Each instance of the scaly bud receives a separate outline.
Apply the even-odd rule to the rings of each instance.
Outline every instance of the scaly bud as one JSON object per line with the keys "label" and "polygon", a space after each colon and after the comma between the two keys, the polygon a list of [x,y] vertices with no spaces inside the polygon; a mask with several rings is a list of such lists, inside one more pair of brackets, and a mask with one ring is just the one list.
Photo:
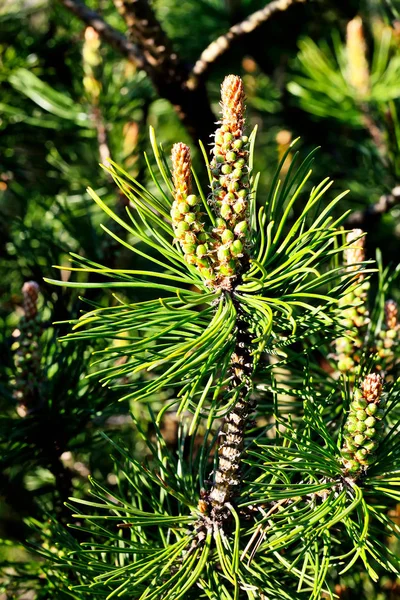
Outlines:
{"label": "scaly bud", "polygon": [[23,300],[23,307],[25,315],[25,320],[30,320],[34,318],[37,314],[37,303],[39,292],[39,285],[34,281],[29,281],[24,284],[22,288]]}
{"label": "scaly bud", "polygon": [[374,373],[367,376],[364,380],[361,385],[361,389],[363,394],[363,398],[369,403],[375,403],[379,402],[382,390],[382,381],[380,375]]}
{"label": "scaly bud", "polygon": [[369,320],[369,314],[367,304],[369,286],[369,282],[364,280],[364,273],[357,273],[360,267],[357,263],[362,263],[365,259],[365,238],[361,229],[355,229],[347,234],[346,240],[349,245],[344,252],[345,264],[347,265],[346,270],[351,272],[355,271],[355,281],[359,284],[356,288],[341,299],[340,304],[343,307],[342,312],[341,324],[346,328],[346,335],[335,341],[336,351],[335,355],[339,371],[346,372],[348,378],[354,381],[354,375],[353,371],[355,366],[360,361],[360,353]]}
{"label": "scaly bud", "polygon": [[382,330],[376,343],[379,362],[377,366],[380,369],[385,372],[387,382],[390,381],[397,375],[392,372],[395,366],[399,364],[398,353],[398,347],[400,339],[400,324],[398,321],[398,308],[397,303],[393,300],[387,300],[385,304],[385,322]]}
{"label": "scaly bud", "polygon": [[361,17],[357,16],[347,24],[346,50],[348,70],[347,68],[347,76],[349,83],[353,86],[360,97],[365,97],[369,91],[369,71],[368,62],[366,57],[367,53],[367,48],[363,30]]}
{"label": "scaly bud", "polygon": [[367,376],[362,382],[360,388],[356,388],[353,393],[354,399],[351,404],[344,430],[344,437],[345,441],[341,451],[342,461],[347,472],[358,475],[375,461],[374,455],[382,438],[384,427],[382,421],[385,412],[379,407],[383,404],[381,399],[382,389],[382,380],[380,375],[374,373]]}
{"label": "scaly bud", "polygon": [[25,416],[30,410],[36,406],[39,400],[40,386],[40,355],[38,342],[42,332],[42,328],[38,318],[38,312],[37,303],[39,291],[39,285],[34,281],[27,281],[22,288],[24,316],[21,318],[19,329],[12,335],[17,338],[12,348],[15,352],[14,360],[15,364],[16,378],[14,388],[14,397],[19,402],[18,412],[21,416]]}
{"label": "scaly bud", "polygon": [[388,330],[396,330],[398,327],[398,308],[397,303],[393,300],[389,300],[385,302],[385,325]]}
{"label": "scaly bud", "polygon": [[[221,87],[222,128],[222,129],[236,138],[242,135],[242,132],[244,124],[244,113],[245,109],[244,100],[244,92],[243,83],[240,77],[233,75],[228,75],[224,80]],[[228,136],[224,136],[224,140],[227,140]]]}
{"label": "scaly bud", "polygon": [[191,180],[191,162],[190,149],[186,144],[180,143],[173,144],[171,155],[172,167],[172,175],[174,187],[174,196],[176,202],[186,201],[187,197],[191,194],[192,185]]}
{"label": "scaly bud", "polygon": [[360,229],[354,229],[346,235],[346,239],[347,243],[352,245],[346,249],[345,254],[346,262],[349,270],[356,270],[360,267],[354,263],[359,263],[365,261],[365,237],[359,237],[363,235],[363,231]]}
{"label": "scaly bud", "polygon": [[379,335],[376,345],[379,361],[377,368],[381,369],[385,374],[386,381],[393,381],[397,374],[393,373],[393,369],[399,364],[398,351],[400,336],[400,324],[398,321],[398,308],[395,300],[387,300],[385,303],[385,323]]}
{"label": "scaly bud", "polygon": [[[289,148],[292,141],[292,135],[290,131],[286,130],[280,130],[276,136],[278,159],[279,164],[282,161],[283,157]],[[292,156],[289,152],[281,169],[281,175],[283,176],[287,174],[289,168],[292,161]]]}
{"label": "scaly bud", "polygon": [[91,27],[86,27],[84,37],[84,42],[82,50],[83,64],[84,73],[83,84],[88,97],[93,105],[97,105],[102,86],[100,81],[101,75],[101,67],[102,61],[100,53],[100,35]]}
{"label": "scaly bud", "polygon": [[[249,190],[249,171],[248,166],[249,160],[248,137],[243,135],[245,106],[243,83],[240,77],[233,75],[228,75],[224,80],[221,87],[221,107],[222,117],[221,126],[217,130],[215,136],[214,157],[211,162],[211,171],[213,176],[212,191],[212,203],[218,218],[225,222],[225,227],[218,226],[214,231],[220,235],[225,234],[228,230],[232,241],[236,238],[248,238],[249,229],[247,224],[249,220],[248,210],[249,206],[248,198]],[[219,272],[229,277],[233,277],[240,267],[240,259],[244,253],[237,251],[228,269],[226,263]],[[226,239],[221,239],[222,244],[226,243]],[[242,244],[245,249],[246,244]]]}
{"label": "scaly bud", "polygon": [[192,193],[191,166],[190,148],[181,142],[173,145],[171,154],[172,168],[172,176],[174,188],[174,200],[171,210],[172,223],[175,236],[179,242],[184,253],[186,262],[196,267],[209,284],[215,279],[211,259],[207,257],[208,249],[204,242],[207,238],[201,218],[201,213],[197,212],[197,207],[200,201],[198,197]]}

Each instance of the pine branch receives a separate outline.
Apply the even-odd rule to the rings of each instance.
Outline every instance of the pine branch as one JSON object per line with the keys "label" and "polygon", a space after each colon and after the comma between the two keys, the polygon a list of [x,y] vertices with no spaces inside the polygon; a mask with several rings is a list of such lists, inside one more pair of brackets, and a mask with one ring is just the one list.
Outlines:
{"label": "pine branch", "polygon": [[129,41],[126,37],[111,26],[96,12],[87,7],[81,0],[59,0],[63,5],[82,21],[93,28],[100,36],[116,50],[125,56],[129,61],[133,63],[139,68],[143,68],[144,64],[144,60],[137,48],[133,43]]}
{"label": "pine branch", "polygon": [[241,22],[234,25],[230,28],[228,32],[222,35],[215,40],[204,50],[194,66],[190,75],[189,82],[190,86],[195,87],[197,79],[204,77],[214,62],[228,50],[236,39],[252,32],[263,24],[273,15],[279,11],[284,11],[292,5],[296,3],[304,2],[307,0],[274,0],[263,8],[255,12]]}
{"label": "pine branch", "polygon": [[351,214],[347,221],[348,224],[352,226],[356,226],[366,230],[370,229],[372,225],[376,224],[376,219],[389,212],[392,208],[400,203],[400,185],[392,189],[391,193],[382,195],[378,201],[378,202],[369,206],[363,210],[357,211]]}
{"label": "pine branch", "polygon": [[115,6],[127,25],[129,35],[139,48],[144,59],[144,68],[157,88],[167,82],[176,84],[185,81],[187,75],[186,70],[173,49],[171,42],[159,23],[153,10],[146,0],[113,0]]}
{"label": "pine branch", "polygon": [[218,450],[219,458],[218,466],[215,474],[213,486],[209,495],[209,502],[211,506],[211,520],[214,525],[221,526],[232,516],[227,504],[232,502],[239,492],[241,483],[241,461],[243,452],[247,423],[255,407],[255,402],[250,397],[252,389],[253,356],[251,354],[251,337],[248,331],[248,324],[240,305],[236,303],[238,315],[236,326],[237,334],[235,348],[231,358],[231,381],[228,392],[233,394],[237,393],[237,400],[233,408],[225,418],[222,430],[220,434],[220,442]]}

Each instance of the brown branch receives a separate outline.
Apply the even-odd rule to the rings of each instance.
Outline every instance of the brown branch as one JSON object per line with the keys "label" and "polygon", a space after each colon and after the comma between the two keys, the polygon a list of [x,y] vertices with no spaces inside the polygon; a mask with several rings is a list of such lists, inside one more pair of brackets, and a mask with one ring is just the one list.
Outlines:
{"label": "brown branch", "polygon": [[234,41],[240,37],[252,32],[264,23],[274,14],[279,11],[284,11],[292,5],[296,3],[304,2],[307,0],[275,0],[263,8],[255,12],[241,22],[232,26],[227,33],[222,35],[210,44],[202,53],[193,68],[189,78],[189,87],[195,87],[199,78],[203,78],[213,63],[229,49]]}
{"label": "brown branch", "polygon": [[191,90],[187,84],[189,72],[186,66],[174,50],[171,42],[161,26],[148,0],[113,0],[116,7],[124,19],[128,29],[130,38],[136,43],[144,59],[144,67],[159,95],[169,101],[173,106],[179,117],[196,142],[200,139],[208,144],[209,136],[213,133],[215,117],[212,112],[204,83]]}
{"label": "brown branch", "polygon": [[171,42],[161,26],[152,8],[147,0],[113,0],[115,6],[127,25],[129,36],[137,45],[144,59],[144,68],[157,88],[163,83],[170,82],[181,83],[187,79],[187,70],[174,51]]}
{"label": "brown branch", "polygon": [[347,220],[347,224],[353,227],[359,227],[365,230],[371,229],[372,225],[376,225],[377,218],[390,211],[396,205],[400,204],[400,185],[392,189],[391,193],[382,195],[378,201],[378,202],[369,206],[365,209],[352,213]]}
{"label": "brown branch", "polygon": [[63,5],[82,21],[93,28],[100,36],[116,50],[125,56],[129,61],[133,63],[139,68],[143,68],[144,64],[144,60],[136,46],[131,42],[122,34],[105,22],[98,13],[90,9],[80,0],[59,0]]}

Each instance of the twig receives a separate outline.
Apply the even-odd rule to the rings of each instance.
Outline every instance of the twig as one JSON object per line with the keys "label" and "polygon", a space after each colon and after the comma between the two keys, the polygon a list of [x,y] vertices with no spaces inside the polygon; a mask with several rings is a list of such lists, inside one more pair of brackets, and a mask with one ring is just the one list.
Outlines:
{"label": "twig", "polygon": [[129,36],[137,45],[144,60],[144,67],[157,88],[172,80],[175,84],[186,80],[187,76],[186,69],[173,49],[171,42],[161,26],[152,8],[147,0],[113,0],[115,6],[127,25]]}
{"label": "twig", "polygon": [[99,153],[100,162],[103,164],[107,164],[111,156],[110,148],[109,148],[107,132],[106,128],[100,108],[96,105],[92,110],[92,115],[96,130]]}
{"label": "twig", "polygon": [[196,83],[199,78],[204,76],[214,62],[229,49],[232,44],[236,39],[253,31],[269,19],[274,14],[279,11],[284,11],[292,5],[296,3],[304,2],[307,0],[275,0],[263,8],[255,12],[241,22],[232,26],[227,33],[222,35],[210,44],[202,53],[200,57],[195,64],[189,78],[189,83],[190,87],[195,87]]}
{"label": "twig", "polygon": [[347,221],[347,225],[356,226],[366,230],[370,229],[372,225],[376,224],[376,218],[390,211],[396,205],[400,204],[400,185],[392,189],[391,193],[382,195],[378,201],[378,202],[369,206],[363,210],[357,211],[350,215]]}
{"label": "twig", "polygon": [[143,68],[145,63],[136,45],[129,41],[126,37],[111,26],[96,12],[87,7],[81,0],[59,0],[62,4],[82,21],[93,28],[101,37],[115,49],[124,55],[129,61],[133,63],[139,68]]}

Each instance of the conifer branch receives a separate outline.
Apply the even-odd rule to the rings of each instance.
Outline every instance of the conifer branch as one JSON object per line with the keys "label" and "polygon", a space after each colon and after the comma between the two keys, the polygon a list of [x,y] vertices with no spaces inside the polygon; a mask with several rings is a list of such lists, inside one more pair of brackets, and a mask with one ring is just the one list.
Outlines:
{"label": "conifer branch", "polygon": [[236,343],[231,359],[230,371],[231,377],[231,382],[228,390],[231,395],[237,393],[237,400],[233,408],[225,418],[222,430],[220,434],[220,442],[218,450],[219,457],[218,466],[214,478],[214,483],[209,495],[209,502],[211,506],[211,519],[214,525],[221,526],[230,518],[231,514],[227,504],[232,502],[239,492],[241,481],[240,470],[245,438],[246,428],[249,418],[255,409],[255,401],[250,398],[252,386],[253,358],[250,351],[251,337],[248,330],[248,324],[243,312],[237,302]]}
{"label": "conifer branch", "polygon": [[102,38],[105,41],[111,46],[126,57],[129,61],[133,63],[139,68],[143,68],[144,64],[144,60],[135,45],[129,41],[126,37],[111,26],[96,12],[87,7],[85,3],[80,0],[60,0],[63,5],[82,21],[93,28]]}
{"label": "conifer branch", "polygon": [[173,48],[171,42],[159,23],[153,10],[147,0],[113,0],[116,8],[123,18],[128,29],[128,34],[137,45],[144,59],[144,68],[157,87],[168,82],[178,83],[186,79],[185,69]]}
{"label": "conifer branch", "polygon": [[209,44],[195,64],[190,75],[190,85],[195,87],[197,78],[203,78],[213,63],[228,50],[236,39],[252,32],[263,24],[273,15],[279,11],[284,11],[292,5],[296,3],[305,2],[305,0],[274,0],[263,8],[253,13],[243,21],[234,25],[225,33]]}

